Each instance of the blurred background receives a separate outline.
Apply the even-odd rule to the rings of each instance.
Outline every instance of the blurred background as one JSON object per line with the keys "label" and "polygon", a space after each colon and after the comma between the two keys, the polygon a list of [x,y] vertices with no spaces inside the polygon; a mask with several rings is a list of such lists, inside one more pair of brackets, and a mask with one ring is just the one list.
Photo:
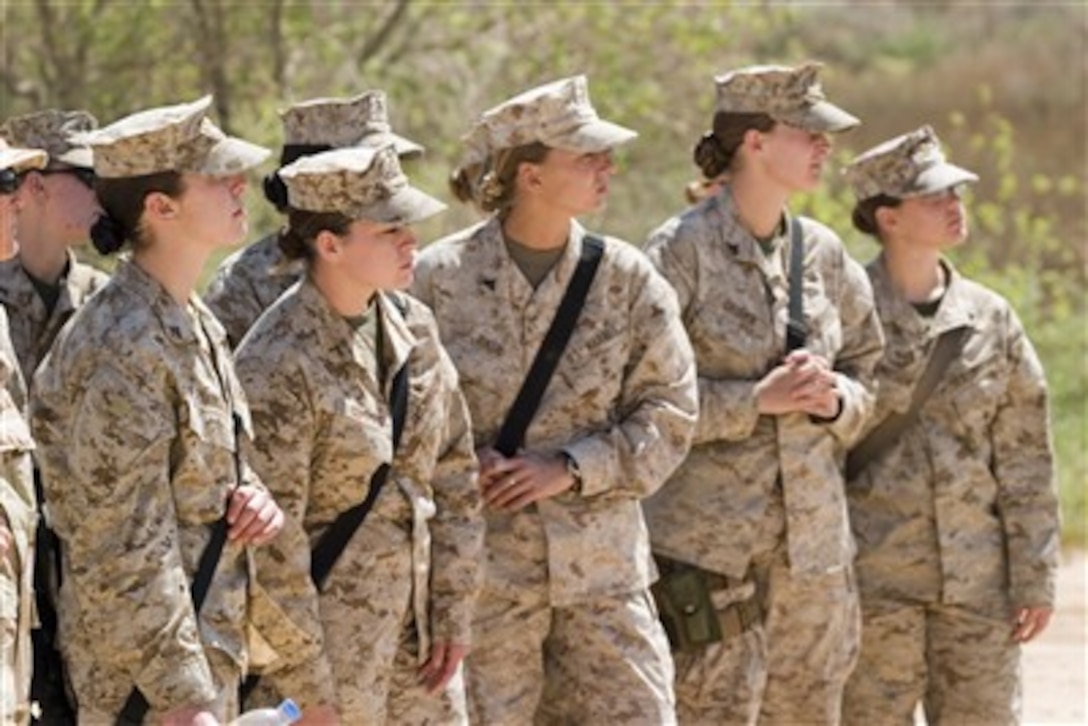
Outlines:
{"label": "blurred background", "polygon": [[[1086,276],[1088,261],[1088,5],[1081,2],[820,2],[669,3],[477,2],[337,2],[305,0],[0,0],[0,118],[48,107],[89,109],[104,124],[142,108],[214,94],[217,120],[227,131],[278,149],[282,140],[277,111],[293,101],[379,88],[388,92],[394,129],[428,147],[427,155],[407,168],[418,185],[451,201],[444,182],[459,153],[459,139],[478,113],[523,89],[577,72],[588,74],[593,102],[603,116],[641,131],[640,139],[622,151],[609,207],[586,224],[641,245],[649,230],[684,206],[683,187],[697,175],[690,149],[712,119],[715,74],[744,64],[824,61],[824,88],[832,100],[863,119],[862,127],[839,138],[825,188],[795,205],[836,229],[859,260],[870,260],[876,248],[849,226],[850,197],[837,172],[844,162],[873,144],[926,123],[934,125],[953,161],[982,175],[968,200],[973,230],[967,245],[952,255],[961,270],[1000,291],[1014,303],[1045,363],[1052,391],[1067,546],[1085,546],[1087,525],[1088,439]],[[473,221],[472,210],[454,205],[450,212],[418,229],[424,243]],[[255,182],[251,187],[251,237],[255,239],[280,225]]]}

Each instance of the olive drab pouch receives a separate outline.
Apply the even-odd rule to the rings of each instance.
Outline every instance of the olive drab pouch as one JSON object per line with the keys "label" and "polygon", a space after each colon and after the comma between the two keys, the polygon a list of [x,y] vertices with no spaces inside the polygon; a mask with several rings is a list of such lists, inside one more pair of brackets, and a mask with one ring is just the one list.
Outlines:
{"label": "olive drab pouch", "polygon": [[718,614],[712,601],[707,572],[697,567],[673,561],[666,563],[659,559],[661,578],[650,588],[657,605],[662,623],[674,651],[681,652],[696,652],[711,644],[723,640],[723,634]]}

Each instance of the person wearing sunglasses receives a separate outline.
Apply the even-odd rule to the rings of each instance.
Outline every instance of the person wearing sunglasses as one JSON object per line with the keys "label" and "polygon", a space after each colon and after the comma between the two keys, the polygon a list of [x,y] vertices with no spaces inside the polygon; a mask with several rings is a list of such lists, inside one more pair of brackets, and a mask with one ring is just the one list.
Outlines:
{"label": "person wearing sunglasses", "polygon": [[14,256],[18,250],[16,222],[18,209],[21,203],[18,193],[28,171],[44,167],[48,159],[47,153],[42,150],[30,148],[14,148],[0,135],[0,260],[6,260]]}
{"label": "person wearing sunglasses", "polygon": [[93,156],[90,149],[73,141],[73,135],[97,128],[97,121],[86,111],[47,110],[8,119],[0,128],[0,135],[13,145],[45,149],[50,156],[46,168],[25,173],[22,184],[17,236],[21,245],[17,256],[0,264],[0,300],[10,311],[12,339],[24,377],[29,383],[60,329],[76,309],[109,279],[106,274],[78,260],[72,248],[89,240],[89,230],[101,212],[94,190]]}
{"label": "person wearing sunglasses", "polygon": [[[101,212],[94,190],[93,154],[89,148],[73,141],[73,135],[97,128],[97,120],[86,111],[45,110],[9,119],[0,128],[0,136],[16,145],[44,149],[50,156],[47,167],[22,174],[17,234],[20,244],[16,257],[0,263],[0,301],[9,311],[11,339],[24,380],[31,385],[33,374],[64,324],[89,296],[108,282],[108,275],[78,260],[72,248],[88,241],[90,228]],[[35,593],[41,626],[34,631],[35,669],[32,692],[47,721],[59,723],[71,722],[71,710],[64,691],[62,662],[55,641],[56,621],[55,612],[60,554],[44,514],[39,521],[35,583]]]}
{"label": "person wearing sunglasses", "polygon": [[[4,306],[0,305],[0,634],[0,723],[24,725],[30,719],[31,629],[34,620],[33,587],[34,536],[37,517],[32,477],[31,453],[33,444],[25,418],[26,397],[25,386],[8,333],[8,322]],[[15,240],[15,220],[22,174],[29,169],[45,167],[48,157],[44,151],[11,147],[0,137],[0,249],[13,250],[17,248]]]}

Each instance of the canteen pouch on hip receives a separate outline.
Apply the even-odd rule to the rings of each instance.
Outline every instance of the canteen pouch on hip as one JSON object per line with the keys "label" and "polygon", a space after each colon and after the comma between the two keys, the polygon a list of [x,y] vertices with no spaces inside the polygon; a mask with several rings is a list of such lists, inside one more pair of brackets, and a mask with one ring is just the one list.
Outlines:
{"label": "canteen pouch on hip", "polygon": [[680,652],[696,652],[713,643],[721,641],[723,637],[719,618],[712,601],[705,571],[693,566],[671,561],[667,567],[661,567],[661,578],[650,588],[657,604],[661,620],[673,650]]}

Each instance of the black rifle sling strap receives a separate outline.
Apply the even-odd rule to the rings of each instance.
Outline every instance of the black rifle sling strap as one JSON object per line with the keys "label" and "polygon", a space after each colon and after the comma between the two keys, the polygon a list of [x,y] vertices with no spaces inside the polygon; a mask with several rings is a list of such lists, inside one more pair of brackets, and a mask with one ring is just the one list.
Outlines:
{"label": "black rifle sling strap", "polygon": [[587,234],[583,240],[581,256],[550,326],[516,397],[502,424],[494,446],[495,450],[507,457],[514,456],[521,447],[527,430],[538,408],[548,384],[572,334],[604,252],[604,240]]}
{"label": "black rifle sling strap", "polygon": [[901,414],[893,414],[887,417],[850,451],[846,464],[846,479],[851,482],[866,466],[885,452],[917,418],[921,408],[933,392],[950,364],[958,356],[971,329],[965,326],[944,331],[937,339],[924,371],[913,391],[910,405],[907,411]]}
{"label": "black rifle sling strap", "polygon": [[789,273],[789,287],[788,320],[786,334],[786,353],[805,347],[807,339],[807,326],[804,318],[803,307],[803,274],[804,252],[803,229],[799,218],[793,217],[791,221],[791,247]]}
{"label": "black rifle sling strap", "polygon": [[[384,463],[372,474],[367,495],[363,502],[340,514],[313,548],[311,562],[311,578],[318,590],[322,588],[330,572],[352,537],[369,513],[388,478],[391,467],[389,463]],[[407,411],[408,393],[408,366],[407,361],[396,373],[391,386],[391,414],[393,422],[393,456],[398,448]]]}
{"label": "black rifle sling strap", "polygon": [[[382,463],[371,477],[367,494],[361,503],[341,513],[323,534],[311,551],[311,579],[319,592],[322,588],[329,574],[351,539],[369,514],[388,479],[391,463]],[[392,451],[394,458],[402,436],[408,406],[409,368],[407,360],[396,373],[391,384]],[[240,689],[240,701],[244,702],[260,682],[261,675],[251,673],[244,681]],[[391,300],[402,316],[407,315],[407,304],[398,296],[390,295]],[[378,348],[380,358],[381,342],[379,337]],[[381,324],[377,334],[381,336]]]}
{"label": "black rifle sling strap", "polygon": [[[389,476],[391,463],[384,463],[372,474],[367,495],[363,502],[340,514],[315,545],[311,554],[311,578],[319,591],[322,587],[333,567],[354,534],[361,525],[374,505]],[[408,363],[406,362],[395,375],[391,384],[392,451],[394,458],[402,436],[408,405],[409,373]],[[407,305],[399,296],[389,295],[390,299],[403,317],[407,312]],[[381,324],[379,325],[377,346],[379,361],[382,354]]]}

